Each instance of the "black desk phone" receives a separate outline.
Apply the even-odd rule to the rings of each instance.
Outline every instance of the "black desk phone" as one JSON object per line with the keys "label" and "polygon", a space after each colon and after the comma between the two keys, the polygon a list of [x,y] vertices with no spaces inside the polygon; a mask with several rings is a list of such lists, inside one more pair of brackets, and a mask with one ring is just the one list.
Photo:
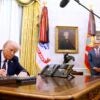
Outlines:
{"label": "black desk phone", "polygon": [[74,77],[71,72],[74,71],[72,69],[74,65],[70,65],[66,63],[64,64],[59,65],[61,64],[52,64],[45,66],[43,70],[41,71],[40,75],[48,76],[53,77],[59,77],[71,79],[74,78]]}

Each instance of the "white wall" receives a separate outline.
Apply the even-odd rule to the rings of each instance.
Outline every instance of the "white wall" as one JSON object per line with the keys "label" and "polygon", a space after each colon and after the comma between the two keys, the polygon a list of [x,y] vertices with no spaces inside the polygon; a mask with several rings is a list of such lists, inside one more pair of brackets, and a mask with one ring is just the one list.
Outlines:
{"label": "white wall", "polygon": [[[1,49],[3,44],[4,44],[5,41],[9,40],[13,40],[17,42],[18,44],[20,41],[20,36],[21,22],[22,8],[18,6],[18,2],[17,4],[16,0],[0,0],[0,49]],[[18,53],[17,54],[18,56]]]}
{"label": "white wall", "polygon": [[[83,70],[87,67],[84,67],[84,56],[86,40],[87,30],[88,21],[89,13],[88,11],[78,4],[73,0],[69,0],[71,1],[65,6],[67,7],[62,8],[59,6],[61,1],[62,0],[45,0],[47,4],[49,16],[49,20],[50,34],[49,32],[50,36],[50,50],[52,59],[52,63],[62,63],[63,59],[63,54],[55,53],[55,27],[58,26],[77,26],[78,28],[78,39],[79,37],[78,42],[79,50],[77,54],[72,54],[75,58],[75,62],[74,62],[75,64],[74,69],[79,70]],[[80,2],[84,5],[89,8],[89,5],[92,4],[92,8],[96,14],[100,16],[100,6],[99,8],[100,1],[98,0],[80,0]],[[97,30],[100,30],[100,19],[99,19],[96,17],[95,16],[96,22]],[[42,4],[44,0],[41,0],[41,2]]]}

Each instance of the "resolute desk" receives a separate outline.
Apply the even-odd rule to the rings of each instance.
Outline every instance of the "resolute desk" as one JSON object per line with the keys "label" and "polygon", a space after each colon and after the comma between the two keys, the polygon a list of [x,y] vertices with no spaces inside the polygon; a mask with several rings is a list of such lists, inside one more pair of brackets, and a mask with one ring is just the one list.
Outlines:
{"label": "resolute desk", "polygon": [[20,85],[14,84],[6,86],[4,85],[0,86],[0,100],[100,100],[100,78],[98,77],[82,76],[77,75],[75,78],[69,81],[68,80],[64,78],[50,77],[44,77],[38,76],[37,79],[36,84],[24,85]]}

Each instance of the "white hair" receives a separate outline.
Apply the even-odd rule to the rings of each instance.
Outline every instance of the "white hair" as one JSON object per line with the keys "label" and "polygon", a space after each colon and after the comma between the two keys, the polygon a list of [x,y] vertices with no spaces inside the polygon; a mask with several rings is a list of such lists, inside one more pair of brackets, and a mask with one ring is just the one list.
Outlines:
{"label": "white hair", "polygon": [[10,45],[15,46],[13,47],[17,49],[15,50],[19,50],[20,48],[20,47],[16,42],[11,40],[7,40],[4,44],[3,46],[3,50],[6,46]]}

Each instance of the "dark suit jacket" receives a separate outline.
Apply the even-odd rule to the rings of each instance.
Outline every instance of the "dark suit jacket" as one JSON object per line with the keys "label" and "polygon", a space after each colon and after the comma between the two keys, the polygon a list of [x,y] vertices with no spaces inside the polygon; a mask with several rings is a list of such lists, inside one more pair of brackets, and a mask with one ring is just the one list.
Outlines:
{"label": "dark suit jacket", "polygon": [[93,67],[97,67],[100,68],[100,56],[96,56],[95,50],[93,48],[90,52],[89,50],[88,56],[89,64],[90,62],[91,75],[100,75],[100,72],[96,72],[93,68]]}
{"label": "dark suit jacket", "polygon": [[[8,68],[7,75],[12,75],[17,74],[17,75],[22,71],[26,71],[20,64],[18,60],[18,58],[19,57],[15,56],[10,60],[8,62]],[[0,50],[0,67],[1,65],[1,51],[3,50]]]}

